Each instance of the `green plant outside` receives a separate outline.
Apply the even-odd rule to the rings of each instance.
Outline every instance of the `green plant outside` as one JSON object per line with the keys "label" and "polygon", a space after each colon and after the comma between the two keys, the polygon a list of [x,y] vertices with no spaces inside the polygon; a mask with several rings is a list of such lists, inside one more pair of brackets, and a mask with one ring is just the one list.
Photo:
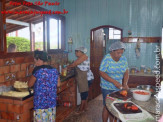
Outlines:
{"label": "green plant outside", "polygon": [[[27,39],[22,37],[7,37],[7,49],[9,45],[13,43],[14,44],[17,46],[16,52],[26,52],[30,51],[30,40]],[[36,42],[35,45],[35,49],[41,49],[42,51],[43,47],[43,42]]]}

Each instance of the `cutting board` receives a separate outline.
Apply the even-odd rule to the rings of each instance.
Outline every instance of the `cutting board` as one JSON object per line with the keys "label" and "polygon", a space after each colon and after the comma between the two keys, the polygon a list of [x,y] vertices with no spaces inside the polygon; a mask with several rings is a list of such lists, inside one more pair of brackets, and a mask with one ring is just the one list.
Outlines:
{"label": "cutting board", "polygon": [[142,113],[142,111],[139,107],[138,110],[133,110],[125,108],[124,105],[126,103],[129,105],[127,106],[136,105],[131,102],[125,102],[123,103],[116,103],[112,104],[117,108],[117,110],[123,114],[129,114]]}
{"label": "cutting board", "polygon": [[123,100],[128,100],[126,99],[132,98],[132,93],[129,89],[127,92],[128,92],[127,96],[124,96],[120,94],[121,90],[119,91],[113,92],[110,94],[109,95],[109,96]]}

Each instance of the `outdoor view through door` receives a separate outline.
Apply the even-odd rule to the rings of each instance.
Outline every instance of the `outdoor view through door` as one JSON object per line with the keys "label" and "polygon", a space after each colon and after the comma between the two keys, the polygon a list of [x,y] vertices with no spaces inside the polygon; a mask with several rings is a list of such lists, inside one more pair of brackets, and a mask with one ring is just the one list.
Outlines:
{"label": "outdoor view through door", "polygon": [[106,53],[108,53],[108,48],[112,42],[121,40],[122,38],[122,29],[113,26],[107,25],[105,26],[100,26],[96,28],[91,29],[90,35],[91,39],[90,50],[90,63],[91,69],[94,75],[95,74],[96,74],[94,80],[92,91],[94,91],[93,94],[93,99],[101,93],[100,83],[99,68],[101,61]]}

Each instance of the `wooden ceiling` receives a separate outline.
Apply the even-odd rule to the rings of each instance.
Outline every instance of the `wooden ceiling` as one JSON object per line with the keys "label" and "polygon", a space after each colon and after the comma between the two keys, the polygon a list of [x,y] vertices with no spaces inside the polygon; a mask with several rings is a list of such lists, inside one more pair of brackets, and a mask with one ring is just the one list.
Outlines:
{"label": "wooden ceiling", "polygon": [[[14,20],[18,22],[21,21],[21,22],[30,23],[28,24],[32,23],[34,24],[42,21],[43,20],[43,16],[41,16],[38,14],[34,15],[30,14],[4,14],[6,15],[6,19]],[[16,5],[10,5],[10,1],[12,0],[6,0],[5,5],[5,11],[34,11],[34,9],[23,5],[22,4],[20,5],[14,6]],[[27,26],[20,25],[16,24],[8,23],[6,21],[6,33],[9,33],[14,31],[20,29],[27,27]]]}

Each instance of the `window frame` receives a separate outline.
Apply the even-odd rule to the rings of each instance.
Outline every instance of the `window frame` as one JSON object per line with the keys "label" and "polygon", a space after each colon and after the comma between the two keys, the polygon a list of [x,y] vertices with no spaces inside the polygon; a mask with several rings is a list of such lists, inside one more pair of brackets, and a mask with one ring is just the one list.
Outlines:
{"label": "window frame", "polygon": [[[45,31],[44,32],[44,44],[45,46],[47,41],[47,46],[44,47],[44,51],[45,49],[48,53],[52,53],[63,52],[65,49],[65,17],[58,17],[47,15],[45,15],[43,21],[44,19],[43,24],[43,25],[44,31],[46,27],[48,27],[48,29]],[[49,29],[49,23],[50,18],[53,18],[59,20],[57,21],[61,20],[61,49],[50,49],[50,43],[49,36],[50,36],[49,33],[50,35],[49,31],[50,27]],[[45,23],[46,21],[47,23],[48,24]],[[59,44],[59,41],[58,42]]]}
{"label": "window frame", "polygon": [[[19,56],[31,54],[34,51],[24,52],[17,52],[9,53],[7,52],[7,48],[6,31],[6,18],[5,14],[1,14],[0,12],[1,16],[0,14],[0,18],[1,24],[0,22],[1,27],[0,34],[0,54],[2,54],[0,57],[2,56],[3,58],[3,53],[5,55],[12,56],[10,55],[15,56],[17,56],[15,57]],[[44,51],[48,51],[48,53],[64,52],[62,51],[65,50],[65,26],[64,28],[65,24],[65,17],[61,15],[49,15],[52,16],[55,18],[61,19],[62,23],[61,34],[62,38],[61,43],[61,49],[56,50],[54,49],[55,50],[50,50],[46,47],[46,43],[49,43],[44,41],[46,41],[45,38],[45,32],[43,32],[43,49]],[[29,6],[23,5],[30,8],[35,9],[39,11],[48,11],[48,10],[39,6],[33,5]],[[5,10],[5,4],[6,0],[2,0],[1,2],[0,0],[0,7],[1,11]],[[43,28],[45,28],[45,16],[49,16],[47,15],[43,15]],[[11,1],[24,3],[22,2],[26,0],[24,0],[9,0]],[[30,30],[31,32],[31,29]],[[31,39],[30,40],[31,42]],[[30,45],[31,47],[31,44]]]}

